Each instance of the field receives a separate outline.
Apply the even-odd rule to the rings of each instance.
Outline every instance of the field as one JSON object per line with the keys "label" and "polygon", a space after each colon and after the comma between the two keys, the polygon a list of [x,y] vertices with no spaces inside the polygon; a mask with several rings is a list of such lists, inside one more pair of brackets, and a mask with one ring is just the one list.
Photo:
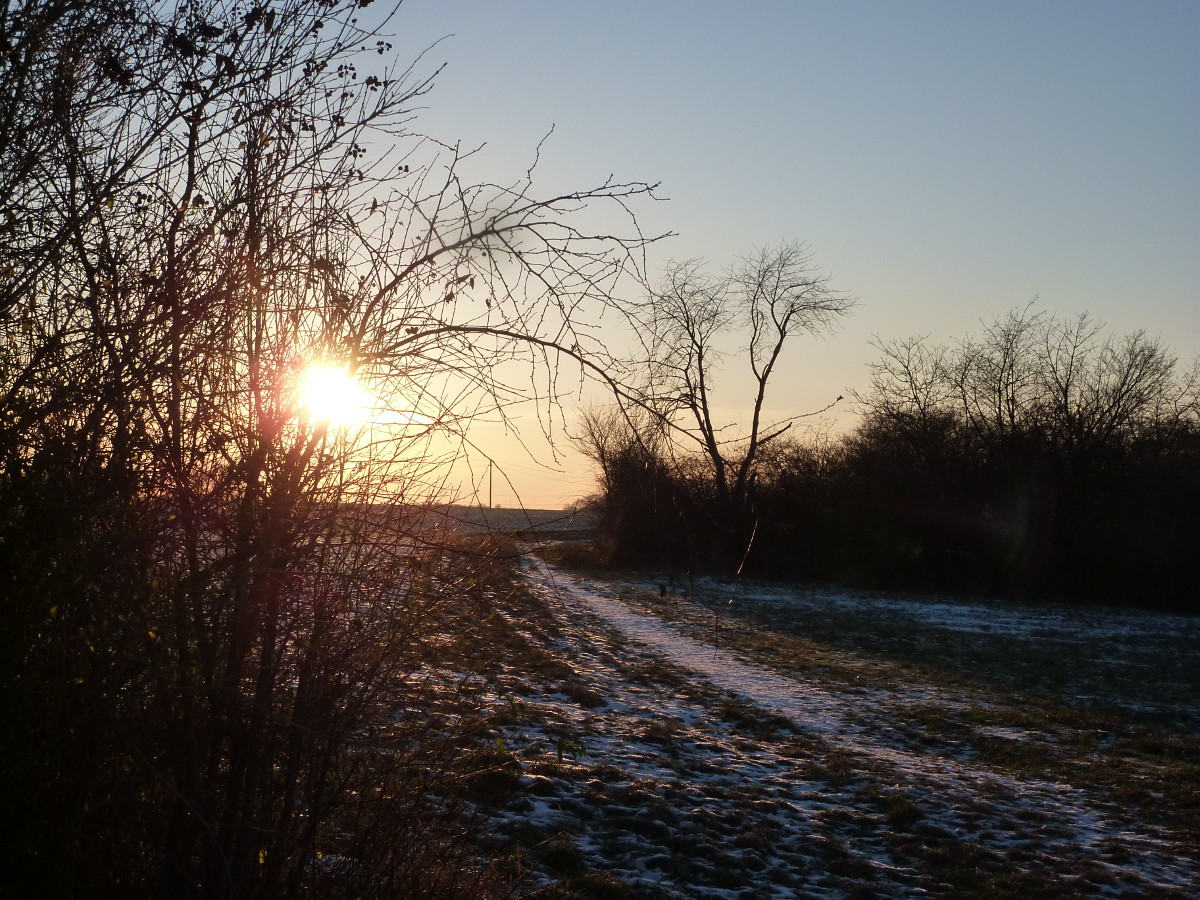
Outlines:
{"label": "field", "polygon": [[490,818],[480,850],[547,897],[1191,897],[1200,890],[1200,730],[1199,621],[1140,613],[943,598],[862,595],[771,585],[675,584],[662,596],[666,578],[625,577],[584,567],[586,546],[556,543],[524,555],[513,589],[498,593],[488,632],[491,648],[478,647],[472,671],[445,671],[486,750],[468,796]]}

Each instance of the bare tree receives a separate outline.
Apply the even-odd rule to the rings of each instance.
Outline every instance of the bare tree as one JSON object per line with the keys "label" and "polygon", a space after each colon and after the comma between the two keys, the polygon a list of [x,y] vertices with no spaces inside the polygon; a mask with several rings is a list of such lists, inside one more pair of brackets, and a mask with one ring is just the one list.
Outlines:
{"label": "bare tree", "polygon": [[1086,313],[1064,320],[1027,305],[989,323],[980,336],[963,339],[953,346],[931,346],[921,337],[876,344],[883,358],[872,366],[871,390],[857,396],[875,427],[892,428],[898,433],[917,434],[922,428],[952,420],[961,422],[989,452],[1002,454],[1010,444],[1033,441],[1060,448],[1073,457],[1083,457],[1137,438],[1141,433],[1195,416],[1195,376],[1189,372],[1179,373],[1177,361],[1158,343],[1139,331],[1123,336],[1105,335],[1103,326]]}
{"label": "bare tree", "polygon": [[1188,414],[1188,402],[1181,399],[1189,393],[1188,378],[1178,379],[1175,372],[1177,364],[1157,341],[1149,340],[1143,332],[1101,338],[1102,326],[1085,313],[1072,320],[1047,322],[1038,354],[1044,421],[1050,438],[1074,458],[1085,456],[1116,442],[1123,442]]}
{"label": "bare tree", "polygon": [[663,431],[658,422],[636,406],[632,411],[616,404],[587,407],[580,412],[573,440],[582,453],[599,468],[602,492],[606,495],[616,488],[619,464],[623,456],[633,451],[649,457],[661,456],[665,445]]}
{"label": "bare tree", "polygon": [[[470,416],[550,399],[560,353],[604,369],[603,349],[581,324],[616,295],[620,278],[638,270],[644,238],[630,219],[627,238],[586,232],[577,213],[599,203],[624,211],[651,186],[613,182],[548,198],[536,192],[532,171],[510,183],[470,185],[459,179],[461,154],[416,133],[409,123],[432,78],[391,63],[387,37],[359,24],[359,2],[275,3],[27,0],[0,11],[0,398],[0,567],[8,577],[2,634],[4,699],[12,710],[2,792],[31,886],[48,895],[286,896],[321,882],[320,851],[344,855],[344,894],[487,893],[439,864],[438,790],[410,773],[450,770],[423,757],[419,728],[393,729],[395,708],[423,704],[410,690],[430,627],[469,629],[476,601],[457,578],[411,561],[430,539],[421,522],[444,467],[428,451],[431,434],[463,431]],[[316,361],[346,369],[376,398],[364,423],[336,425],[303,414],[299,401],[305,368]],[[386,747],[363,736],[385,725],[395,739]]]}
{"label": "bare tree", "polygon": [[[651,327],[648,404],[674,425],[675,433],[695,445],[708,461],[719,501],[725,507],[740,510],[744,507],[761,448],[788,431],[799,416],[768,422],[763,417],[768,388],[787,343],[798,335],[824,332],[853,307],[853,300],[831,289],[828,277],[814,269],[809,249],[799,244],[787,243],[755,250],[720,276],[709,275],[698,261],[672,264],[647,303]],[[714,374],[721,357],[720,340],[734,333],[747,339],[744,356],[753,380],[754,392],[749,402],[749,427],[747,433],[729,437],[731,425],[715,420],[713,396]]]}

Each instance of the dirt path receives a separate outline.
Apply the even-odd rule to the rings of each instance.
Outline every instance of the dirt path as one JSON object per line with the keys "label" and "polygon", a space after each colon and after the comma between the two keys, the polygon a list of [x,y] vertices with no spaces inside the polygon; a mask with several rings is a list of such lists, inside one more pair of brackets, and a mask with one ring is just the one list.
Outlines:
{"label": "dirt path", "polygon": [[556,614],[558,630],[550,650],[570,665],[568,677],[546,686],[525,685],[526,720],[504,727],[504,742],[524,759],[522,793],[505,810],[507,832],[527,846],[544,882],[559,879],[561,893],[588,896],[727,897],[1193,896],[1200,877],[1195,853],[1125,809],[1096,800],[1079,787],[1032,778],[940,752],[914,750],[886,720],[903,706],[880,704],[879,692],[830,690],[814,681],[789,678],[752,666],[614,598],[605,584],[579,581],[531,559],[524,568],[530,588]]}

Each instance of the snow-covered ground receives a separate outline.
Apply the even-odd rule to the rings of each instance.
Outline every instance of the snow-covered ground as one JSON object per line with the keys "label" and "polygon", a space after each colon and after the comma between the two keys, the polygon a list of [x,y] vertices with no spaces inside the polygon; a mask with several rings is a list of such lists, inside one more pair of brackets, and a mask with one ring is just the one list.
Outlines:
{"label": "snow-covered ground", "polygon": [[[505,690],[521,694],[520,709],[498,720],[497,738],[521,762],[520,791],[501,807],[497,846],[514,841],[527,849],[536,882],[565,884],[582,896],[691,897],[899,897],[1200,896],[1200,860],[1186,830],[1172,816],[1150,768],[1130,772],[1134,784],[1123,794],[1088,769],[1105,761],[1105,748],[1126,738],[1101,732],[1083,740],[1069,729],[1015,727],[1003,716],[991,721],[979,694],[920,682],[850,683],[772,671],[705,639],[703,630],[685,630],[619,598],[617,586],[570,576],[530,556],[522,567],[529,586],[552,613],[556,625],[545,647],[562,663],[554,677],[540,682],[514,674]],[[981,609],[934,603],[919,613],[910,604],[893,613],[926,615],[939,627],[970,629],[1020,628]],[[1054,626],[1043,618],[1021,627],[1043,631]],[[931,736],[929,721],[954,722]]]}
{"label": "snow-covered ground", "polygon": [[1200,734],[1200,617],[1149,613],[1142,610],[1048,602],[1019,603],[998,599],[872,593],[755,583],[743,584],[702,579],[688,585],[688,593],[710,610],[731,611],[776,630],[789,631],[874,656],[921,660],[925,663],[1082,706],[1098,706],[1133,714],[1195,736]]}

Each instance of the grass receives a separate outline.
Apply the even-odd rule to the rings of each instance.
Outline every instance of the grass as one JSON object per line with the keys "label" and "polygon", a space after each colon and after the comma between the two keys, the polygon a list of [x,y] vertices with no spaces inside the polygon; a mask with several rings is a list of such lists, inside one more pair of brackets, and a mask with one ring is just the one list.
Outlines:
{"label": "grass", "polygon": [[[743,595],[732,605],[720,596],[709,597],[710,607],[661,596],[657,590],[622,589],[623,600],[679,625],[692,636],[730,650],[748,662],[801,678],[815,678],[828,690],[928,691],[931,702],[883,706],[913,748],[942,752],[1020,775],[1072,783],[1160,823],[1179,839],[1200,846],[1200,651],[1165,633],[1138,647],[1129,641],[1096,643],[1017,638],[998,632],[953,633],[926,628],[910,616],[856,616],[851,609],[782,608],[779,603],[759,604]],[[738,702],[725,702],[720,714],[751,737],[776,738],[788,724]],[[597,556],[581,544],[546,554],[564,568],[582,560],[577,572],[618,582],[635,574],[602,570]],[[843,785],[853,778],[851,763],[832,754],[826,759],[810,758],[804,776]],[[1143,708],[1174,710],[1163,717],[1132,709],[1131,697]],[[647,681],[667,674],[646,671]],[[952,694],[959,702],[944,702]]]}
{"label": "grass", "polygon": [[[449,641],[443,655],[457,657],[481,690],[457,693],[463,717],[477,716],[480,765],[463,785],[465,795],[481,807],[510,811],[505,825],[480,839],[480,850],[513,872],[536,875],[536,897],[642,898],[648,895],[628,867],[635,855],[641,871],[702,893],[717,888],[745,898],[772,896],[770,885],[849,897],[893,896],[910,888],[938,897],[1086,896],[1131,890],[1112,869],[1137,861],[1130,844],[1118,838],[1092,848],[1092,863],[1080,849],[1054,860],[1055,848],[1074,839],[1034,803],[1024,819],[1010,801],[989,794],[986,788],[949,817],[935,791],[913,790],[874,759],[820,740],[783,718],[707,686],[652,653],[629,652],[618,634],[589,623],[585,628],[507,580],[501,566],[487,596],[493,612],[472,620],[468,637]],[[920,646],[916,635],[885,636],[888,652],[866,653],[861,635],[847,641],[819,640],[797,628],[766,628],[764,620],[741,610],[721,617],[719,631],[711,609],[659,596],[657,591],[621,589],[627,601],[754,663],[847,695],[847,706],[875,717],[859,727],[888,726],[888,741],[918,753],[1038,783],[1060,783],[1084,792],[1135,828],[1147,828],[1184,848],[1200,845],[1200,747],[1194,737],[1119,709],[1060,702],[1040,688],[1037,659],[1013,659],[1011,676],[983,678],[894,648]],[[805,837],[779,831],[786,803],[812,804]],[[782,763],[772,781],[731,777],[730,753],[752,766]],[[553,808],[574,823],[564,830],[521,819]],[[680,718],[655,707],[653,697],[669,698],[700,713]],[[628,695],[594,680],[598,665],[619,673]],[[557,558],[595,563],[580,546]],[[638,775],[648,758],[661,774],[656,781]],[[996,799],[1010,804],[1008,820],[996,821]],[[894,872],[873,862],[874,855],[890,856]],[[1167,886],[1157,896],[1183,895]]]}
{"label": "grass", "polygon": [[611,573],[611,569],[607,563],[603,554],[591,541],[561,541],[539,549],[539,555],[555,566],[581,574],[608,577]]}

